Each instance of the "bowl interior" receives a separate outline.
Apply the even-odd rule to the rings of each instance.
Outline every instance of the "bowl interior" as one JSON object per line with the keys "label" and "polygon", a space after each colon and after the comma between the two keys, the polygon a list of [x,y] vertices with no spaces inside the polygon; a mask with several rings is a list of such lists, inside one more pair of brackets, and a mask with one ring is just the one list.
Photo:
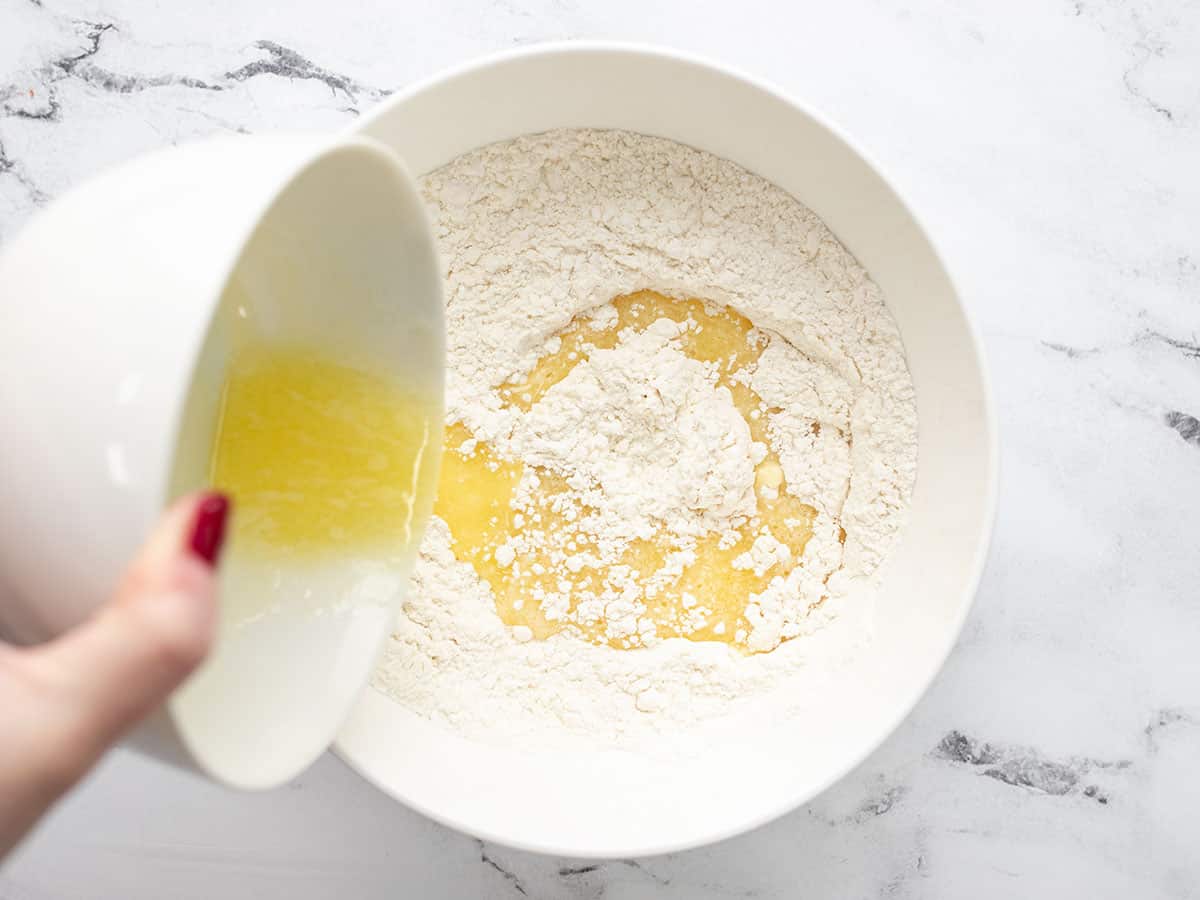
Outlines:
{"label": "bowl interior", "polygon": [[978,346],[952,284],[931,243],[895,192],[848,142],[821,120],[740,76],[670,54],[612,46],[573,45],[534,49],[472,66],[391,99],[357,127],[394,148],[416,172],[426,172],[475,147],[517,135],[563,127],[621,128],[668,138],[726,157],[781,186],[815,211],[876,278],[902,333],[916,390],[920,420],[918,476],[908,526],[886,564],[873,618],[870,648],[804,699],[804,715],[756,720],[754,727],[716,729],[702,753],[683,759],[666,754],[583,749],[507,750],[463,740],[368,690],[338,738],[339,752],[364,775],[390,794],[448,824],[512,846],[576,856],[642,855],[701,844],[751,828],[811,798],[863,759],[907,714],[939,669],[959,632],[980,574],[991,523],[995,474],[994,430]]}
{"label": "bowl interior", "polygon": [[[174,496],[205,485],[228,359],[241,342],[310,347],[328,356],[395,374],[416,393],[431,398],[431,413],[441,417],[443,358],[441,275],[415,186],[387,151],[364,140],[337,145],[315,157],[286,184],[257,224],[233,270],[200,352],[182,418],[169,491]],[[183,739],[201,766],[219,779],[242,787],[267,787],[291,778],[325,749],[368,676],[407,582],[408,570],[381,559],[298,562],[255,559],[239,555],[236,531],[221,570],[222,615],[217,647],[207,663],[171,700],[171,710]],[[421,484],[432,486],[437,454],[423,456]],[[433,497],[418,502],[416,525],[422,526]],[[440,430],[430,438],[440,446]]]}

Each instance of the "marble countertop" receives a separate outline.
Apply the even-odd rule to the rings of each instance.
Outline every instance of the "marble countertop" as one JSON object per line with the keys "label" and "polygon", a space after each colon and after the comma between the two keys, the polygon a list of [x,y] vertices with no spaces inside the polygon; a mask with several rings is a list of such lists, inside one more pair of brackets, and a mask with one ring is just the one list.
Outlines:
{"label": "marble countertop", "polygon": [[992,555],[971,620],[941,677],[899,732],[853,774],[811,804],[753,833],[712,847],[647,860],[588,863],[518,853],[445,830],[375,792],[331,756],[281,791],[235,795],[117,750],[0,872],[3,900],[286,897],[423,898],[827,898],[1200,897],[1200,775],[1200,120],[1200,6],[1189,0],[930,0],[797,3],[745,0],[703,15],[695,3],[636,0],[471,0],[397,5],[378,0],[179,4],[139,0],[4,0],[0,5],[0,242],[43,203],[102,168],[144,150],[217,132],[339,128],[395,88],[452,63],[496,49],[548,39],[615,38],[661,43],[705,54],[768,78],[830,115],[869,148],[922,214],[946,252],[987,345],[1002,431],[1002,492]]}

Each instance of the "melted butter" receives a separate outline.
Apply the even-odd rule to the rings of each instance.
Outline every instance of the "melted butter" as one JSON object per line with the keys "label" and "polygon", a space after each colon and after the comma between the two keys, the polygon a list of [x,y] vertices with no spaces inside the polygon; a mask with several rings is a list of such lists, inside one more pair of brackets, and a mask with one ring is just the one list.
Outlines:
{"label": "melted butter", "polygon": [[[784,472],[773,449],[756,467],[756,515],[736,527],[737,540],[731,544],[714,534],[695,542],[693,559],[677,577],[663,577],[669,555],[677,550],[666,538],[631,541],[618,562],[605,568],[583,565],[574,571],[553,560],[587,553],[590,537],[578,529],[579,500],[560,475],[501,457],[459,423],[448,427],[435,513],[449,524],[456,558],[471,564],[492,589],[499,617],[508,626],[524,626],[538,640],[568,629],[589,641],[622,649],[644,646],[649,638],[681,637],[699,641],[723,641],[745,651],[749,625],[744,612],[753,595],[762,592],[774,577],[785,576],[799,563],[812,532],[816,509],[787,493]],[[540,358],[530,372],[500,387],[502,402],[526,411],[593,352],[615,346],[625,328],[640,332],[662,317],[690,325],[678,340],[684,354],[716,367],[718,384],[728,389],[754,440],[767,446],[767,408],[759,396],[735,375],[755,365],[767,343],[749,320],[730,309],[643,291],[615,298],[616,322],[599,327],[595,318],[577,318],[559,333],[558,348]],[[614,635],[606,617],[585,611],[579,599],[615,585],[645,607],[642,632]],[[789,547],[792,559],[758,575],[752,569],[736,568],[733,563],[764,532]],[[539,551],[510,560],[497,560],[495,551],[516,534]],[[548,617],[538,598],[550,593],[571,595],[568,614]],[[513,503],[518,483],[532,473],[539,483],[529,502],[518,511]]]}
{"label": "melted butter", "polygon": [[232,538],[238,551],[311,556],[362,553],[388,557],[403,555],[412,543],[414,517],[423,479],[431,479],[431,435],[436,441],[435,404],[408,392],[389,377],[344,365],[306,350],[249,344],[236,352],[227,370],[210,463],[210,484],[233,495],[236,505]]}

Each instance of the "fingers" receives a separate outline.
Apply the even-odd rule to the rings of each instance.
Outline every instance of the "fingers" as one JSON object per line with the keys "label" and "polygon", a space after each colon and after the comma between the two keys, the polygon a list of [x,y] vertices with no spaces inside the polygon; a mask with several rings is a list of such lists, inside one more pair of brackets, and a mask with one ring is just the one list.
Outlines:
{"label": "fingers", "polygon": [[86,622],[59,639],[28,652],[30,666],[53,701],[54,716],[47,720],[47,753],[56,754],[58,770],[70,781],[90,767],[109,745],[160,704],[204,660],[214,636],[217,610],[215,564],[223,536],[228,504],[222,495],[202,494],[181,499],[168,511],[124,576],[115,597]]}

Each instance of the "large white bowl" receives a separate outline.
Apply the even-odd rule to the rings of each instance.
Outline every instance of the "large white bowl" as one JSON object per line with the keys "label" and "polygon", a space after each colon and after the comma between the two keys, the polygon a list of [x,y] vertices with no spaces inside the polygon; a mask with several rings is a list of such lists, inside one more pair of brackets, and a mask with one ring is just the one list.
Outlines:
{"label": "large white bowl", "polygon": [[853,768],[880,744],[917,703],[948,655],[967,614],[983,567],[993,516],[997,477],[995,425],[978,342],[937,249],[907,205],[863,152],[823,118],[753,79],[673,52],[610,44],[570,44],[536,47],[487,59],[402,91],[357,125],[358,130],[394,147],[416,173],[427,173],[473,147],[562,126],[626,129],[669,138],[730,159],[781,186],[820,215],[877,280],[903,335],[919,405],[919,468],[909,524],[885,569],[870,649],[837,676],[802,718],[780,718],[761,730],[713,743],[699,756],[685,760],[619,751],[505,750],[456,737],[371,690],[366,693],[337,740],[341,756],[382,790],[433,818],[474,835],[520,848],[581,857],[648,855],[707,843],[753,828],[809,800]]}

